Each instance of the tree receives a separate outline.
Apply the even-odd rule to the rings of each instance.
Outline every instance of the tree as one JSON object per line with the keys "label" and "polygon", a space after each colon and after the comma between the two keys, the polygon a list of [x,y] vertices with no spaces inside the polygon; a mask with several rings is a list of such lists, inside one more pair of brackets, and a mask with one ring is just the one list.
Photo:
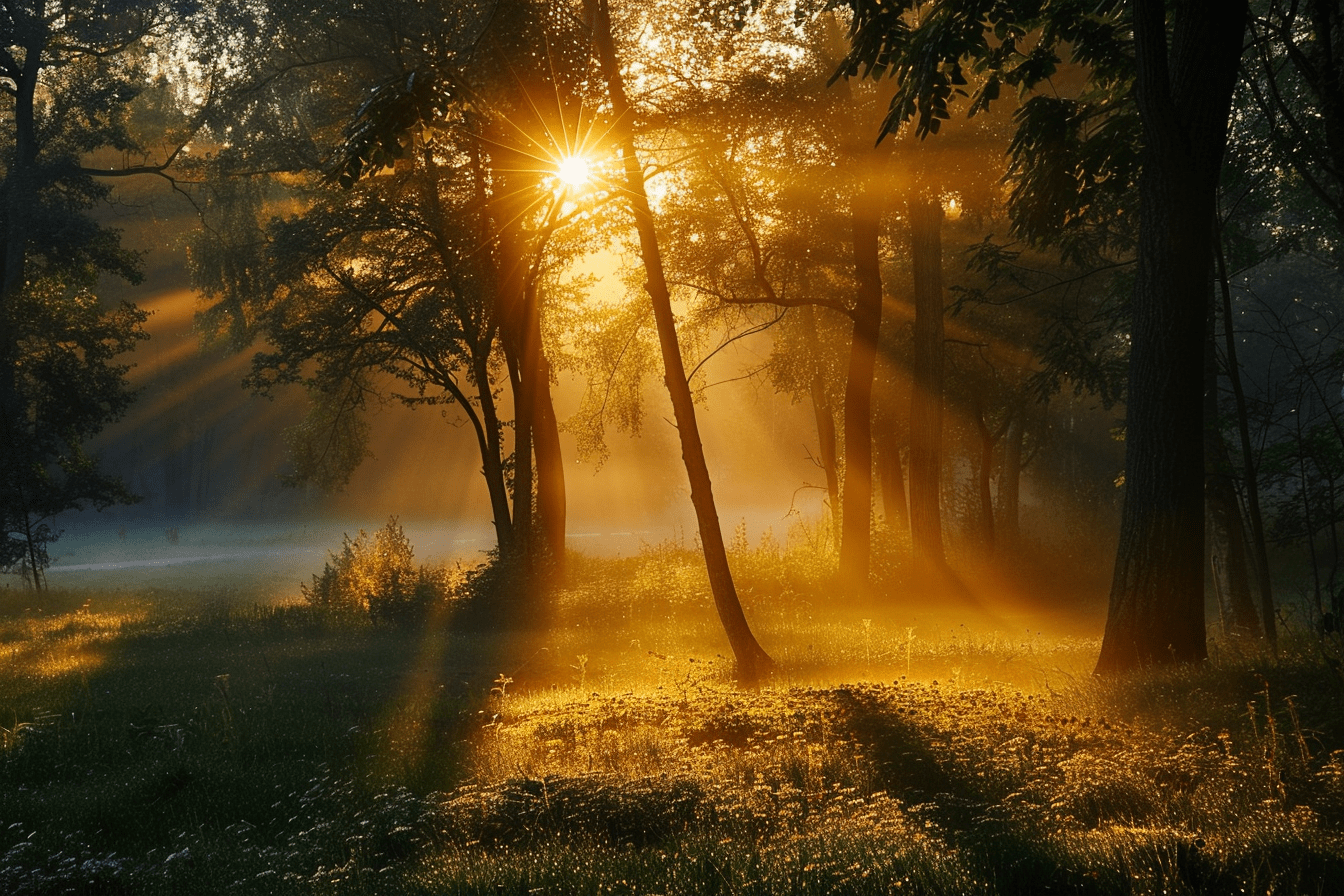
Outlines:
{"label": "tree", "polygon": [[47,546],[60,536],[51,524],[58,515],[88,507],[99,509],[136,500],[116,477],[102,472],[84,447],[88,440],[123,415],[136,395],[126,382],[127,366],[113,361],[146,336],[140,325],[148,315],[128,304],[105,311],[88,288],[72,288],[56,279],[45,279],[22,288],[5,303],[12,314],[12,328],[6,331],[16,359],[12,374],[10,398],[22,409],[19,420],[7,417],[0,449],[0,521],[5,537],[0,546],[0,569],[19,569],[34,588],[41,590],[49,561]]}
{"label": "tree", "polygon": [[[1126,19],[1119,3],[1081,5],[1069,0],[1021,5],[939,2],[913,27],[907,17],[909,4],[854,3],[853,50],[844,72],[895,76],[901,81],[885,130],[891,130],[914,117],[919,133],[934,133],[948,114],[948,99],[966,90],[965,60],[982,79],[970,101],[972,112],[989,107],[1006,83],[1026,92],[1058,69],[1066,41],[1073,61],[1089,68],[1092,82],[1102,89],[1133,78],[1141,142],[1139,271],[1134,293],[1127,410],[1125,506],[1099,671],[1121,670],[1141,664],[1202,659],[1205,651],[1201,558],[1203,525],[1202,360],[1210,291],[1215,203],[1232,91],[1246,26],[1247,4],[1188,3],[1178,6],[1169,23],[1163,2],[1135,0],[1132,9],[1133,44],[1120,37]],[[1018,192],[1013,210],[1019,227],[1030,224],[1031,195]],[[1095,195],[1097,165],[1083,170]],[[1035,114],[1024,106],[1022,135]],[[1071,173],[1046,164],[1035,172]],[[1029,175],[1020,179],[1019,191],[1032,187]]]}
{"label": "tree", "polygon": [[[427,144],[398,172],[368,179],[347,190],[322,190],[302,214],[272,221],[266,232],[269,247],[264,270],[268,290],[253,301],[270,346],[255,356],[249,385],[265,394],[286,383],[304,382],[314,402],[308,419],[289,433],[296,476],[330,489],[340,487],[367,454],[365,412],[370,396],[391,392],[409,406],[450,405],[466,419],[477,441],[500,553],[511,557],[517,544],[503,449],[503,426],[495,397],[504,377],[497,344],[500,324],[492,271],[479,249],[487,226],[475,208],[477,176],[468,156],[452,153],[450,143]],[[440,165],[441,157],[457,158],[457,165]]]}
{"label": "tree", "polygon": [[1340,285],[1338,276],[1327,277],[1319,261],[1290,257],[1262,274],[1245,314],[1255,324],[1243,328],[1239,340],[1246,367],[1246,398],[1250,411],[1250,440],[1257,448],[1251,462],[1263,480],[1267,514],[1266,535],[1276,544],[1303,550],[1310,561],[1310,592],[1316,624],[1324,628],[1344,617],[1344,592],[1339,549],[1339,528],[1344,519],[1344,400],[1336,386],[1340,359],[1344,352],[1344,326],[1340,319]]}
{"label": "tree", "polygon": [[[333,413],[332,395],[362,396],[357,384],[373,369],[394,373],[419,392],[408,403],[455,402],[476,432],[501,551],[531,565],[536,515],[554,568],[564,560],[565,498],[558,425],[551,402],[549,363],[541,343],[541,287],[552,234],[574,214],[564,189],[556,187],[556,165],[577,147],[567,143],[582,106],[578,83],[587,48],[574,22],[546,3],[521,0],[501,4],[385,5],[377,9],[295,10],[293,20],[278,16],[276,41],[288,51],[273,59],[256,47],[261,67],[237,90],[232,107],[255,126],[249,139],[228,146],[218,164],[227,176],[297,173],[315,182],[312,213],[327,216],[331,239],[314,243],[357,265],[327,271],[373,320],[325,318],[335,333],[370,327],[382,338],[401,340],[393,356],[372,352],[325,353],[328,374],[344,368],[348,374],[318,383],[315,415],[301,433],[335,440],[349,416]],[[216,321],[251,320],[278,335],[293,322],[264,312],[284,283],[267,282],[282,259],[255,250],[284,229],[279,223],[258,231],[255,211],[239,237],[201,256],[220,260],[197,268],[217,292]],[[513,398],[514,451],[506,457],[495,391],[505,381]],[[337,185],[360,197],[336,200],[323,191]],[[331,212],[351,202],[357,227]],[[261,367],[293,362],[295,358],[261,357]],[[366,273],[388,292],[364,291]],[[361,449],[338,455],[352,464],[364,458]],[[399,232],[413,249],[404,253],[390,235]],[[292,265],[286,275],[302,279],[312,274]],[[206,247],[231,227],[206,233]],[[291,348],[302,353],[303,339],[290,339]]]}
{"label": "tree", "polygon": [[1151,663],[1202,660],[1206,655],[1202,565],[1203,503],[1203,351],[1210,304],[1217,193],[1232,94],[1246,26],[1247,3],[1189,3],[1176,8],[1168,34],[1165,5],[1159,0],[1136,0],[1134,7],[1137,106],[1143,126],[1143,158],[1139,185],[1140,219],[1139,268],[1134,300],[1126,424],[1126,491],[1114,581],[1098,672],[1117,671]]}
{"label": "tree", "polygon": [[[0,8],[0,91],[5,95],[0,179],[0,515],[4,529],[0,567],[23,566],[35,587],[41,585],[48,544],[60,535],[50,523],[61,512],[134,500],[118,480],[101,472],[85,448],[87,440],[124,413],[133,395],[124,377],[128,368],[113,361],[141,338],[144,314],[128,305],[104,310],[93,293],[101,274],[139,282],[139,257],[121,248],[117,232],[98,223],[88,212],[109,196],[108,178],[144,174],[168,176],[189,125],[184,113],[179,133],[154,133],[150,139],[168,141],[170,149],[157,161],[135,129],[134,114],[146,88],[165,89],[162,80],[155,84],[147,48],[174,27],[184,28],[187,4],[65,2],[57,12],[44,2],[16,2]],[[112,149],[140,163],[95,168],[92,153]]]}
{"label": "tree", "polygon": [[664,382],[671,397],[713,598],[735,657],[738,678],[753,683],[769,672],[774,663],[758,643],[747,622],[734,586],[695,415],[694,405],[682,359],[655,224],[634,139],[632,109],[627,97],[606,0],[586,0],[585,11],[613,112],[613,127],[623,163],[626,197],[634,217],[647,278],[646,287],[652,302],[664,365]]}

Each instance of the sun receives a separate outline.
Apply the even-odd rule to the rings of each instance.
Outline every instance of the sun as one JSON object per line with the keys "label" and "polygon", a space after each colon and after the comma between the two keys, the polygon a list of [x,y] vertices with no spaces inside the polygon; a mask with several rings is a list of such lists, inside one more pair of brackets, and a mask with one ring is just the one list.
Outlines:
{"label": "sun", "polygon": [[572,154],[562,157],[559,161],[556,172],[559,179],[565,186],[573,188],[584,186],[591,177],[591,165],[587,158],[578,154]]}

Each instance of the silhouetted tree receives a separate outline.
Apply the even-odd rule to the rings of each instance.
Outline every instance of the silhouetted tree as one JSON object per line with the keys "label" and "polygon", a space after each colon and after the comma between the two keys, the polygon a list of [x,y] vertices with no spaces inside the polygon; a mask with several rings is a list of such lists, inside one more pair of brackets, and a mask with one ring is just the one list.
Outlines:
{"label": "silhouetted tree", "polygon": [[[441,399],[457,403],[477,434],[501,549],[530,562],[537,515],[554,566],[564,561],[565,496],[558,427],[550,397],[550,368],[541,341],[541,276],[547,269],[547,243],[566,211],[553,183],[566,136],[583,113],[577,89],[587,51],[575,22],[547,3],[520,1],[500,4],[393,4],[374,9],[300,9],[269,22],[286,53],[268,57],[263,46],[254,47],[258,67],[235,93],[234,104],[248,121],[258,120],[256,132],[221,155],[218,166],[226,175],[301,172],[321,197],[320,181],[360,192],[362,199],[316,199],[328,210],[352,201],[363,229],[347,228],[345,237],[364,246],[347,284],[365,308],[420,361],[406,367],[404,355],[391,364],[417,390],[430,382]],[[244,264],[197,265],[219,294],[208,316],[217,322],[254,321],[281,331],[290,324],[281,317],[260,315],[274,288]],[[404,315],[353,286],[362,275],[427,261],[409,284],[382,282],[400,297],[432,295],[441,318],[423,311]],[[265,240],[253,217],[252,232],[202,254],[254,264],[259,273],[278,260],[254,252]],[[501,425],[495,405],[496,383],[507,383],[513,396],[514,451],[503,457]],[[349,418],[330,413],[331,384],[319,387],[318,416],[333,426]],[[350,356],[347,367],[383,365],[372,356]],[[387,236],[400,230],[407,235],[405,260],[396,260],[403,247]],[[204,247],[216,242],[223,228],[206,231]],[[362,391],[344,384],[333,393],[355,397]],[[361,450],[336,455],[353,464],[363,457]],[[385,215],[380,222],[366,214],[375,208]]]}
{"label": "silhouetted tree", "polygon": [[[989,107],[1005,84],[1027,90],[1058,69],[1066,41],[1073,60],[1087,67],[1098,92],[1133,78],[1141,136],[1139,272],[1134,295],[1127,412],[1125,504],[1106,634],[1097,669],[1105,672],[1147,663],[1201,659],[1205,654],[1202,567],[1203,504],[1202,353],[1210,292],[1214,209],[1232,90],[1246,26],[1246,4],[1189,3],[1178,6],[1169,24],[1163,2],[1136,0],[1127,10],[1119,3],[1055,2],[999,5],[990,10],[954,0],[934,4],[913,28],[906,19],[908,3],[854,2],[853,47],[845,72],[896,76],[902,85],[893,101],[887,131],[914,117],[921,133],[936,132],[955,93],[966,93],[965,63],[983,77],[971,100],[972,112]],[[1019,227],[1031,224],[1031,179],[1021,179],[1012,209]],[[1074,176],[1078,173],[1046,163],[1025,172]],[[1031,133],[1032,111],[1024,105],[1022,133]],[[1036,200],[1060,197],[1061,190],[1041,191]],[[1132,21],[1134,43],[1122,39],[1123,29]],[[1066,222],[1068,216],[1046,209],[1051,219]],[[1097,166],[1081,169],[1091,180]]]}
{"label": "silhouetted tree", "polygon": [[644,176],[634,139],[633,112],[627,97],[612,28],[607,0],[585,0],[585,10],[613,114],[613,129],[624,167],[625,196],[634,218],[647,279],[646,287],[652,303],[664,365],[664,381],[671,398],[713,599],[736,661],[736,673],[742,681],[755,682],[770,671],[774,663],[758,643],[746,619],[733,581],[696,419],[694,405],[680,351],[654,218],[646,190]]}
{"label": "silhouetted tree", "polygon": [[[0,7],[0,89],[5,107],[0,115],[0,527],[0,569],[21,566],[40,588],[49,543],[59,536],[51,521],[62,512],[134,500],[120,481],[102,472],[84,447],[89,439],[124,413],[133,395],[125,379],[126,368],[113,360],[144,335],[139,326],[145,315],[128,305],[102,309],[94,292],[102,274],[139,282],[139,257],[121,248],[118,232],[99,224],[89,212],[110,196],[109,178],[150,173],[167,177],[189,126],[184,112],[179,133],[139,134],[133,120],[139,96],[165,87],[150,65],[144,49],[172,28],[183,28],[191,4],[70,2],[57,9],[44,2],[13,2]],[[122,165],[96,166],[92,155],[100,150],[120,152]],[[170,148],[157,157],[148,145],[162,141]]]}

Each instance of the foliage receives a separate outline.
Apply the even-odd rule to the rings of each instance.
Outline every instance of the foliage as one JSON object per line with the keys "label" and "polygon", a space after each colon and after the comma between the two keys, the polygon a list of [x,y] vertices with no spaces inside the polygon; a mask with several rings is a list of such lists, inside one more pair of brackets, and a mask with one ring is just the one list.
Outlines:
{"label": "foliage", "polygon": [[353,541],[347,534],[339,554],[332,553],[321,574],[313,574],[311,586],[301,586],[302,595],[309,604],[321,611],[337,615],[366,616],[374,621],[408,622],[421,620],[436,610],[443,609],[454,596],[460,577],[445,567],[414,566],[412,546],[394,517],[371,536],[362,529]]}
{"label": "foliage", "polygon": [[[0,527],[0,570],[21,567],[32,585],[41,588],[49,543],[59,537],[52,518],[67,511],[132,501],[123,483],[100,470],[85,442],[124,413],[132,396],[125,379],[127,368],[113,360],[143,337],[144,314],[129,305],[102,309],[95,293],[102,274],[138,284],[141,257],[121,247],[120,234],[91,213],[111,196],[110,177],[147,174],[173,179],[169,169],[189,128],[190,104],[165,101],[172,92],[150,59],[162,29],[188,27],[194,4],[169,1],[152,3],[64,3],[58,12],[41,3],[9,3],[0,12],[0,77],[6,86],[0,122]],[[119,155],[119,165],[105,164],[110,153]]]}
{"label": "foliage", "polygon": [[[937,133],[959,96],[965,99],[969,116],[988,111],[1007,86],[1018,93],[1017,130],[1009,148],[1011,193],[1008,204],[1015,232],[1033,245],[1056,245],[1070,264],[1092,263],[1104,247],[1133,247],[1135,199],[1132,189],[1138,173],[1139,126],[1130,96],[1134,67],[1126,5],[1112,0],[1050,0],[1046,2],[937,2],[916,16],[917,3],[874,0],[838,0],[833,5],[853,8],[849,53],[833,77],[893,78],[897,84],[881,134],[894,133],[910,121],[919,137]],[[1082,70],[1086,79],[1082,89],[1057,91],[1051,79],[1070,73],[1070,65]],[[1051,90],[1035,92],[1049,81]]]}
{"label": "foliage", "polygon": [[1341,266],[1338,235],[1344,224],[1344,181],[1340,169],[1342,148],[1338,137],[1344,118],[1339,87],[1342,62],[1333,50],[1344,33],[1344,10],[1329,2],[1293,3],[1254,3],[1249,31],[1250,43],[1243,66],[1239,109],[1254,110],[1257,114],[1234,114],[1237,143],[1244,170],[1253,174],[1261,201],[1272,197],[1266,218],[1279,218],[1275,241],[1292,241],[1330,256],[1336,267]]}
{"label": "foliage", "polygon": [[92,293],[49,279],[33,283],[10,299],[9,306],[17,316],[15,329],[7,334],[17,354],[11,393],[22,413],[18,421],[7,415],[0,444],[0,570],[21,572],[34,587],[41,587],[43,571],[49,563],[48,545],[60,535],[51,525],[59,514],[92,506],[98,509],[135,500],[118,478],[103,472],[85,448],[86,442],[124,414],[136,394],[125,380],[129,366],[114,361],[147,335],[140,326],[148,315],[128,304],[104,310]]}

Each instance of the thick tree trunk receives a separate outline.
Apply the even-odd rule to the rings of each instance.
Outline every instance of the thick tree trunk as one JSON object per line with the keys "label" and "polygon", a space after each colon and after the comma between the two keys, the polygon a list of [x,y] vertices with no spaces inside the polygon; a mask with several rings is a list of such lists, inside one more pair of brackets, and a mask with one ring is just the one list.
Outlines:
{"label": "thick tree trunk", "polygon": [[1105,634],[1097,668],[1098,673],[1126,670],[1147,664],[1202,660],[1207,656],[1203,591],[1203,347],[1211,271],[1216,194],[1231,99],[1247,17],[1246,0],[1194,0],[1174,7],[1170,52],[1166,32],[1166,4],[1161,0],[1134,0],[1134,18],[1138,105],[1143,126],[1144,152],[1139,188],[1140,237],[1131,340],[1126,427],[1125,499]]}
{"label": "thick tree trunk", "polygon": [[912,546],[916,558],[939,566],[945,562],[941,523],[940,493],[942,438],[944,346],[943,297],[941,243],[942,206],[937,197],[910,199],[907,207],[911,229],[915,308],[910,427],[910,449],[909,472]]}
{"label": "thick tree trunk", "polygon": [[541,535],[556,572],[562,571],[565,547],[566,499],[558,426],[550,394],[550,369],[541,340],[541,305],[538,282],[542,259],[560,202],[556,199],[546,215],[540,236],[532,242],[530,259],[526,259],[518,232],[506,229],[499,238],[502,273],[497,276],[500,287],[500,304],[504,325],[501,330],[509,363],[515,410],[513,521],[513,544],[531,569],[535,522],[540,521]]}
{"label": "thick tree trunk", "polygon": [[839,558],[841,579],[849,588],[864,588],[868,579],[871,538],[872,476],[872,396],[877,347],[881,323],[882,291],[879,262],[879,232],[882,202],[874,184],[865,184],[855,197],[851,213],[852,241],[857,287],[854,304],[850,359],[846,386],[844,416],[845,467],[842,494],[842,535]]}
{"label": "thick tree trunk", "polygon": [[642,169],[635,148],[630,109],[612,36],[607,0],[584,0],[616,122],[613,130],[623,158],[627,201],[634,216],[647,278],[645,286],[651,299],[664,363],[665,383],[671,398],[714,603],[734,654],[738,679],[748,683],[758,682],[774,665],[751,631],[735,589],[720,526],[692,398],[684,368],[652,212],[648,200]]}

